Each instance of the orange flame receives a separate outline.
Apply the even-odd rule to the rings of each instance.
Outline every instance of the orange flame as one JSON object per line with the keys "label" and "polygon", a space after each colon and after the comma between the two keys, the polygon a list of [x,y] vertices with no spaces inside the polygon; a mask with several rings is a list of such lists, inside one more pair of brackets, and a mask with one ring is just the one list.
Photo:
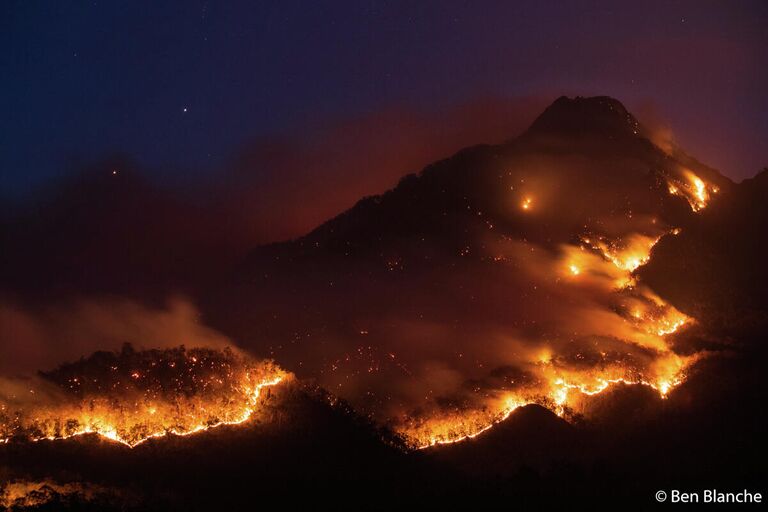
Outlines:
{"label": "orange flame", "polygon": [[[224,425],[234,425],[246,422],[258,411],[263,390],[284,381],[289,375],[269,361],[256,365],[234,359],[221,361],[186,357],[185,364],[169,363],[160,373],[170,374],[170,382],[183,382],[182,372],[191,373],[191,380],[197,386],[192,388],[185,382],[172,394],[157,392],[157,383],[151,382],[138,394],[112,383],[111,388],[117,391],[85,395],[80,400],[62,399],[52,404],[24,404],[15,407],[12,400],[0,402],[0,441],[7,442],[15,437],[33,441],[62,439],[92,433],[133,448],[149,439],[170,435],[185,436]],[[142,372],[130,372],[130,379],[142,379]],[[81,382],[81,377],[70,378],[73,386]]]}
{"label": "orange flame", "polygon": [[668,178],[668,192],[672,195],[685,197],[693,212],[699,212],[707,206],[711,198],[711,194],[715,194],[719,192],[719,187],[705,182],[698,176],[689,170],[684,170],[683,173],[684,180],[680,180],[672,178]]}
{"label": "orange flame", "polygon": [[[564,260],[561,275],[579,280],[601,282],[607,279],[615,284],[614,292],[626,309],[615,312],[629,324],[628,339],[656,352],[655,360],[644,372],[622,363],[606,364],[592,370],[577,369],[571,370],[558,363],[549,350],[545,349],[533,357],[538,382],[514,391],[507,391],[489,399],[483,408],[442,412],[420,419],[409,418],[399,429],[412,446],[420,449],[459,442],[479,436],[510,416],[519,407],[530,404],[540,404],[561,416],[581,402],[576,393],[587,397],[597,395],[618,384],[646,386],[656,391],[661,398],[666,398],[670,391],[684,381],[687,369],[698,356],[680,356],[671,351],[665,337],[674,333],[693,320],[665,302],[646,288],[638,286],[633,275],[636,270],[650,261],[651,251],[663,236],[679,234],[679,229],[672,229],[658,237],[635,232],[624,240],[611,240],[602,236],[582,237],[583,246],[563,246]],[[572,280],[563,286],[580,286]]]}

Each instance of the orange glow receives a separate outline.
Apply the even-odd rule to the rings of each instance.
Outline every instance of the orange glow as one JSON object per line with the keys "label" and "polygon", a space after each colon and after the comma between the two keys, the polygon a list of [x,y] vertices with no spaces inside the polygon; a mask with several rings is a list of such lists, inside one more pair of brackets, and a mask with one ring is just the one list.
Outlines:
{"label": "orange glow", "polygon": [[521,203],[521,208],[526,211],[532,209],[533,201],[531,197],[525,197]]}
{"label": "orange glow", "polygon": [[698,212],[707,206],[711,197],[710,193],[715,194],[719,192],[719,188],[706,182],[689,170],[683,172],[683,180],[679,180],[671,178],[668,181],[668,190],[671,195],[680,196],[685,198],[694,212]]}
{"label": "orange glow", "polygon": [[508,393],[496,399],[486,408],[478,410],[456,411],[433,416],[419,421],[411,420],[399,430],[414,448],[423,449],[435,446],[455,443],[474,438],[486,432],[509,417],[517,409],[526,405],[537,404],[548,408],[560,416],[564,416],[567,410],[575,408],[581,399],[597,395],[618,384],[646,386],[656,391],[663,400],[672,389],[683,382],[685,369],[692,363],[695,358],[681,358],[673,354],[661,358],[661,364],[656,365],[654,378],[649,380],[630,376],[630,370],[619,368],[607,369],[603,374],[593,375],[579,375],[573,372],[564,372],[548,362],[541,363],[542,372],[547,376],[544,384],[539,389],[526,389],[516,393]]}
{"label": "orange glow", "polygon": [[[247,422],[259,409],[263,389],[276,385],[288,378],[288,374],[270,362],[256,364],[235,358],[225,359],[203,358],[187,357],[183,364],[157,363],[158,367],[162,365],[161,376],[173,369],[170,383],[184,382],[179,390],[171,392],[157,392],[157,381],[139,392],[129,391],[119,385],[111,385],[115,393],[108,391],[74,400],[61,398],[53,404],[31,404],[15,405],[16,400],[0,401],[0,439],[6,442],[15,437],[34,441],[62,439],[92,433],[133,448],[149,439],[169,435],[186,436],[223,425],[233,425]],[[71,379],[74,392],[78,389],[79,378]],[[129,377],[136,379],[140,372],[132,372]]]}
{"label": "orange glow", "polygon": [[[671,351],[667,337],[693,321],[649,290],[637,283],[633,273],[650,260],[652,249],[662,237],[679,233],[679,229],[671,229],[661,236],[633,233],[622,239],[612,239],[594,234],[583,238],[581,246],[563,245],[557,280],[560,286],[583,286],[605,290],[615,301],[615,309],[594,319],[600,324],[594,327],[596,336],[615,336],[653,352],[652,361],[645,367],[601,352],[604,362],[591,368],[575,365],[559,358],[546,346],[532,353],[526,367],[533,380],[513,390],[501,391],[485,400],[482,408],[460,408],[423,415],[418,418],[409,418],[397,429],[414,448],[424,448],[463,441],[480,435],[507,418],[519,407],[530,404],[541,405],[566,418],[573,412],[580,413],[587,404],[586,400],[617,385],[639,385],[651,388],[663,399],[685,379],[686,371],[699,356],[680,356]],[[579,276],[579,283],[559,278]],[[544,261],[538,269],[551,268]]]}
{"label": "orange glow", "polygon": [[517,409],[532,402],[520,399],[512,394],[499,400],[493,409],[469,411],[456,411],[455,413],[432,417],[426,420],[410,424],[401,431],[413,448],[422,449],[437,445],[450,444],[477,437],[508,417]]}
{"label": "orange glow", "polygon": [[610,241],[602,237],[591,238],[582,240],[589,244],[593,249],[598,251],[609,261],[615,265],[618,269],[631,273],[649,261],[652,248],[656,245],[661,238],[659,235],[655,237],[641,234],[635,234],[622,241]]}
{"label": "orange glow", "polygon": [[30,508],[37,508],[50,503],[55,498],[62,495],[75,494],[90,499],[108,489],[92,484],[70,483],[61,484],[48,480],[37,481],[21,480],[14,480],[0,483],[0,505],[3,509],[14,510]]}

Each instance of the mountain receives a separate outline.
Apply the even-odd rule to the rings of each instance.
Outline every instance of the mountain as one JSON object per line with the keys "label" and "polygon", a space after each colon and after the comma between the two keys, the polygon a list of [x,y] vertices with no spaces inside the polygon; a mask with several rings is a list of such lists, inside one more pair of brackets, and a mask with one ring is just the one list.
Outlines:
{"label": "mountain", "polygon": [[[579,349],[588,350],[597,361],[603,354],[644,371],[648,354],[636,350],[641,333],[624,333],[629,304],[655,309],[655,300],[643,290],[616,292],[608,280],[630,280],[633,268],[648,260],[654,241],[675,230],[684,232],[697,222],[702,209],[728,195],[735,186],[728,178],[677,150],[665,152],[649,140],[648,131],[616,100],[606,97],[562,99],[549,106],[522,136],[502,144],[472,146],[403,178],[393,190],[363,200],[299,239],[256,248],[222,285],[201,295],[207,321],[254,351],[275,358],[302,377],[307,375],[367,411],[387,418],[420,407],[409,388],[431,389],[437,400],[463,407],[481,394],[504,388],[497,376],[509,371],[535,379],[518,361],[532,350],[551,350],[575,364]],[[568,264],[569,258],[582,260],[593,269]],[[571,266],[583,277],[575,281],[567,270]],[[603,267],[611,257],[622,269]],[[696,198],[698,184],[707,201]],[[505,338],[519,351],[505,348]]]}
{"label": "mountain", "polygon": [[637,119],[617,100],[606,96],[587,98],[578,97],[573,99],[562,96],[546,109],[533,123],[529,129],[529,133],[542,134],[546,133],[573,136],[573,134],[598,134],[604,137],[611,138],[622,136],[630,137],[644,131]]}
{"label": "mountain", "polygon": [[[501,145],[469,147],[450,158],[429,165],[417,175],[408,175],[393,189],[382,195],[365,198],[352,208],[295,241],[259,248],[252,255],[250,265],[257,267],[272,258],[300,257],[302,253],[313,255],[334,254],[338,257],[360,256],[388,248],[388,244],[406,238],[427,237],[449,243],[466,242],[465,230],[491,219],[505,233],[547,241],[603,214],[633,210],[636,214],[652,213],[674,222],[683,222],[692,216],[680,201],[670,201],[662,179],[677,175],[685,164],[654,146],[645,135],[645,131],[617,100],[605,97],[568,99],[562,96],[545,110],[522,137]],[[537,195],[535,209],[543,211],[545,226],[531,226],[513,200],[526,193]],[[718,187],[729,188],[732,182],[714,170],[699,164],[690,169]],[[555,234],[536,227],[556,228]]]}
{"label": "mountain", "polygon": [[[638,220],[610,227],[606,218],[630,215],[638,219],[649,215],[669,225],[684,226],[697,218],[683,200],[668,193],[667,179],[678,179],[682,169],[688,169],[725,192],[734,184],[718,172],[699,163],[691,167],[653,145],[636,119],[616,100],[605,97],[568,99],[563,97],[554,102],[521,137],[504,144],[473,146],[403,178],[395,188],[380,195],[363,198],[353,207],[298,239],[257,248],[231,278],[235,285],[257,294],[282,275],[311,277],[318,269],[338,267],[340,278],[362,265],[370,275],[394,266],[418,271],[459,257],[462,249],[478,243],[488,232],[536,242],[551,248],[568,241],[584,230],[607,231],[618,236],[637,228]],[[519,207],[530,196],[532,203],[529,212]]]}
{"label": "mountain", "polygon": [[[657,147],[651,134],[616,99],[598,98],[558,98],[522,136],[501,144],[472,146],[403,178],[394,189],[366,199],[299,239],[256,248],[224,285],[203,298],[209,321],[252,349],[276,358],[298,375],[314,379],[378,421],[410,417],[432,417],[492,407],[496,398],[541,381],[540,366],[553,367],[574,379],[617,365],[652,380],[654,368],[692,356],[694,363],[685,368],[683,382],[665,398],[646,386],[612,386],[567,423],[539,407],[524,408],[473,440],[426,449],[426,456],[470,479],[475,493],[539,503],[556,488],[592,501],[597,488],[606,496],[650,497],[661,481],[710,482],[754,478],[757,458],[746,457],[738,478],[712,466],[735,456],[728,442],[734,439],[756,439],[766,419],[760,411],[734,405],[733,395],[759,404],[761,362],[747,351],[722,362],[717,351],[760,343],[754,320],[766,310],[761,277],[760,249],[763,236],[752,223],[765,217],[761,176],[739,185],[675,147]],[[684,332],[654,336],[653,345],[643,345],[646,325],[633,319],[633,305],[650,308],[655,304],[689,315]],[[680,454],[662,470],[653,456],[655,445]],[[747,322],[746,329],[711,331],[711,326]],[[710,446],[709,458],[697,455],[698,446]],[[715,311],[728,311],[721,321]]]}

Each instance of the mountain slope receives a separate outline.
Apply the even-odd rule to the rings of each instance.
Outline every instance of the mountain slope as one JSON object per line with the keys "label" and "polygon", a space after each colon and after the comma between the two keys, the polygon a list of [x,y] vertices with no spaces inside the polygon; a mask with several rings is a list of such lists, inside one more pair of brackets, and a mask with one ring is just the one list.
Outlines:
{"label": "mountain slope", "polygon": [[768,232],[763,228],[768,222],[768,208],[764,200],[768,195],[768,170],[764,170],[755,177],[732,187],[729,193],[701,215],[678,237],[663,240],[656,249],[657,256],[642,272],[642,276],[657,290],[687,312],[703,320],[709,330],[723,336],[746,337],[762,331],[768,326],[768,267],[764,262],[765,251],[768,247]]}
{"label": "mountain slope", "polygon": [[674,148],[664,151],[649,140],[649,133],[616,99],[597,97],[556,100],[522,136],[502,144],[472,146],[403,178],[393,190],[359,201],[355,206],[296,240],[256,248],[224,285],[203,297],[207,321],[256,353],[274,358],[301,378],[312,378],[379,423],[388,424],[419,446],[471,437],[521,405],[536,403],[555,411],[584,414],[591,410],[589,397],[618,382],[643,384],[663,396],[682,381],[701,355],[702,344],[679,342],[679,331],[699,320],[680,312],[640,278],[640,270],[655,256],[654,245],[691,229],[708,210],[731,195],[733,182]]}
{"label": "mountain slope", "polygon": [[[404,177],[396,188],[382,195],[365,198],[352,208],[298,240],[257,249],[252,256],[253,267],[265,263],[271,257],[310,254],[314,257],[328,253],[341,257],[375,252],[400,239],[428,237],[457,245],[466,240],[466,231],[489,220],[496,223],[500,232],[548,241],[609,213],[614,214],[630,211],[662,216],[671,223],[680,223],[691,217],[680,201],[669,199],[664,178],[678,176],[684,164],[657,148],[644,135],[645,131],[618,101],[606,97],[570,99],[563,97],[551,105],[520,138],[498,146],[475,146],[461,151],[452,157],[426,167],[421,173]],[[731,181],[708,167],[698,164],[693,171],[718,187],[730,187]],[[539,211],[541,224],[532,225],[517,207],[527,193],[536,198],[532,211]]]}

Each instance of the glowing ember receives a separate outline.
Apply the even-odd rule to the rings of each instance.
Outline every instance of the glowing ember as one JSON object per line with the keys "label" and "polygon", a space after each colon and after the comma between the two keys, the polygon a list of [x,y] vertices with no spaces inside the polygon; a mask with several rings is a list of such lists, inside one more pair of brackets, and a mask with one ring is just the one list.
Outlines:
{"label": "glowing ember", "polygon": [[63,367],[45,376],[59,389],[48,390],[44,384],[37,396],[52,395],[50,399],[31,401],[27,397],[5,396],[0,398],[0,439],[22,438],[35,441],[59,439],[91,433],[133,447],[149,439],[170,434],[185,436],[222,425],[240,424],[250,419],[259,407],[262,391],[283,381],[289,375],[269,361],[256,363],[228,351],[197,349],[186,351],[182,349],[140,352],[125,349],[121,354],[97,353],[86,360]]}

